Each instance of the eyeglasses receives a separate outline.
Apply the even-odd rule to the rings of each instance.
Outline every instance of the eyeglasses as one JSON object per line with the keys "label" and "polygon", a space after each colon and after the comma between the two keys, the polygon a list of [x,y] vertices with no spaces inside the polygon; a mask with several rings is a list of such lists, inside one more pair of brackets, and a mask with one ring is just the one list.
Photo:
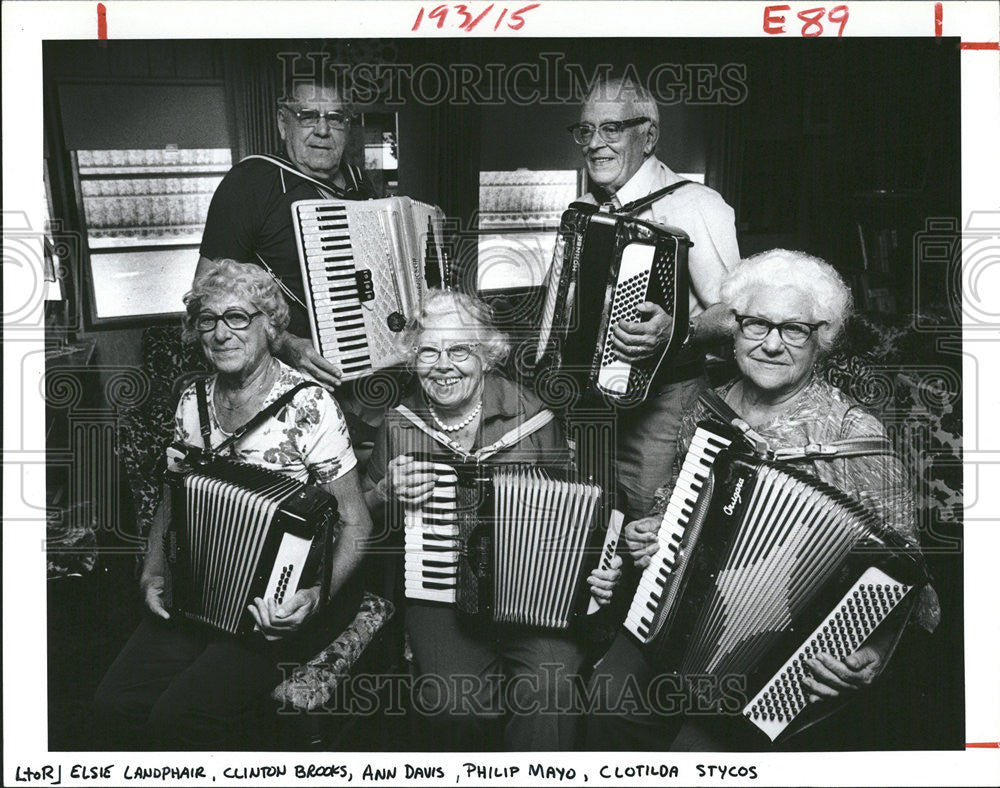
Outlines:
{"label": "eyeglasses", "polygon": [[772,330],[777,329],[782,342],[789,346],[798,347],[805,345],[815,331],[827,322],[810,323],[797,321],[774,323],[763,318],[745,315],[735,314],[735,318],[744,337],[753,340],[763,340],[770,334]]}
{"label": "eyeglasses", "polygon": [[[449,359],[453,362],[463,362],[469,358],[477,344],[456,344],[449,347],[444,351]],[[431,346],[422,346],[416,349],[416,357],[419,362],[426,364],[434,364],[440,359],[442,352],[439,348]]]}
{"label": "eyeglasses", "polygon": [[308,128],[315,127],[321,119],[325,119],[331,129],[338,131],[348,130],[351,122],[351,117],[343,112],[336,110],[321,112],[315,109],[294,109],[283,104],[281,108],[293,115],[300,126]]}
{"label": "eyeglasses", "polygon": [[647,117],[639,117],[625,120],[604,122],[595,128],[592,124],[582,123],[577,123],[567,127],[576,143],[580,145],[586,145],[590,143],[595,133],[599,133],[600,137],[607,143],[614,143],[620,140],[623,130],[634,127],[651,120]]}
{"label": "eyeglasses", "polygon": [[194,320],[194,326],[197,331],[205,333],[215,330],[217,323],[221,320],[229,328],[233,330],[242,330],[248,328],[255,317],[263,314],[260,310],[249,314],[243,310],[234,309],[226,311],[222,316],[207,312],[200,313]]}

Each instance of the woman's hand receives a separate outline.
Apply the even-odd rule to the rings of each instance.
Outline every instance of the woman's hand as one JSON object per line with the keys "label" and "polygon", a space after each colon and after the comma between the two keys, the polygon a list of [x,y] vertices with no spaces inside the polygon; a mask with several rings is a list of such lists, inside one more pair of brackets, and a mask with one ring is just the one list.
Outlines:
{"label": "woman's hand", "polygon": [[871,646],[864,646],[842,661],[822,652],[815,658],[808,660],[804,663],[812,675],[803,678],[802,683],[808,701],[812,702],[839,697],[842,694],[856,691],[871,684],[880,672],[882,659],[877,650]]}
{"label": "woman's hand", "polygon": [[624,532],[626,545],[631,556],[637,567],[644,568],[649,565],[652,555],[659,551],[658,530],[663,518],[659,514],[634,521],[625,526]]}
{"label": "woman's hand", "polygon": [[406,455],[400,455],[389,462],[386,475],[389,494],[408,504],[419,504],[429,498],[433,490],[436,479],[436,474],[431,463],[417,461]]}
{"label": "woman's hand", "polygon": [[623,560],[620,555],[614,555],[608,569],[595,568],[588,577],[591,595],[600,606],[605,606],[609,604],[612,598],[614,588],[620,579]]}
{"label": "woman's hand", "polygon": [[166,585],[164,576],[158,574],[148,575],[144,574],[140,582],[140,587],[144,597],[144,601],[148,609],[155,615],[164,619],[169,619],[170,615],[165,608],[164,601],[165,585]]}
{"label": "woman's hand", "polygon": [[271,597],[266,600],[256,597],[248,608],[258,627],[268,640],[276,640],[295,632],[315,613],[319,606],[320,594],[318,586],[306,589],[301,589],[278,606]]}

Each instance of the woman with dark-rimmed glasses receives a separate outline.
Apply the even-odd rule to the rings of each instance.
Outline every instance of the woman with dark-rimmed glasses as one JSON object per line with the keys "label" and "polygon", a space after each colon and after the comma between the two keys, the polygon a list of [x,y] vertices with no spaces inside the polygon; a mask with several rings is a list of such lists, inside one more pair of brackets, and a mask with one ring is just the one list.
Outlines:
{"label": "woman with dark-rimmed glasses", "polygon": [[[95,697],[98,729],[114,748],[209,750],[245,748],[251,742],[264,747],[268,742],[256,740],[267,695],[283,678],[281,663],[300,663],[328,643],[357,613],[362,591],[355,572],[361,559],[360,549],[371,533],[371,520],[361,492],[355,458],[341,410],[328,391],[315,383],[299,388],[308,379],[273,356],[276,342],[288,324],[288,307],[274,279],[257,266],[223,259],[203,265],[185,297],[184,340],[198,343],[215,372],[205,384],[192,384],[182,393],[174,418],[174,441],[199,449],[230,444],[224,456],[319,486],[337,498],[341,529],[330,559],[330,606],[322,607],[320,578],[311,578],[279,605],[272,599],[254,599],[247,609],[259,629],[248,642],[210,632],[170,617],[164,538],[171,515],[169,490],[165,492],[154,519],[140,581],[145,616],[101,682]],[[233,435],[274,402],[279,409],[233,442]]]}
{"label": "woman with dark-rimmed glasses", "polygon": [[[852,293],[840,275],[825,261],[802,252],[775,249],[747,259],[721,283],[721,300],[731,311],[734,355],[739,375],[715,391],[771,450],[804,450],[789,464],[848,494],[913,545],[918,544],[912,490],[901,462],[893,454],[877,453],[833,457],[807,448],[826,447],[854,438],[886,438],[882,422],[818,375],[818,365],[836,345],[853,310]],[[656,686],[659,679],[629,635],[620,634],[590,680],[600,698],[597,712],[587,721],[587,745],[591,749],[656,750],[738,750],[753,747],[754,739],[742,736],[748,727],[743,720],[691,706],[691,698],[665,697],[662,690],[659,698],[644,690]],[[822,703],[863,690],[881,673],[897,641],[901,629],[885,626],[843,662],[824,652],[807,661],[801,688],[810,703]],[[711,415],[701,400],[681,422],[673,477],[657,493],[651,514],[624,527],[624,540],[636,567],[642,570],[659,550],[657,531],[698,422]],[[925,587],[913,619],[930,631],[935,627],[940,614],[934,591]],[[620,700],[629,682],[637,685],[648,706],[624,708]]]}

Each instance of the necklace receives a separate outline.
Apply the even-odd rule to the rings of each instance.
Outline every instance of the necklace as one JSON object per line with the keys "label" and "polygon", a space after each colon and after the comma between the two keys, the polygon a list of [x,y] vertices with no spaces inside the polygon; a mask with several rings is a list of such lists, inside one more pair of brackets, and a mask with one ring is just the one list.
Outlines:
{"label": "necklace", "polygon": [[226,404],[223,399],[221,390],[217,399],[217,405],[229,412],[234,412],[244,407],[251,401],[260,394],[266,384],[271,376],[271,372],[273,365],[273,358],[268,367],[262,375],[260,381],[250,394],[241,401],[235,404]]}
{"label": "necklace", "polygon": [[482,408],[482,399],[471,412],[469,416],[459,423],[452,425],[445,424],[437,415],[434,411],[432,406],[428,402],[428,408],[431,415],[438,427],[446,432],[455,432],[463,428],[472,422],[474,418],[478,415]]}

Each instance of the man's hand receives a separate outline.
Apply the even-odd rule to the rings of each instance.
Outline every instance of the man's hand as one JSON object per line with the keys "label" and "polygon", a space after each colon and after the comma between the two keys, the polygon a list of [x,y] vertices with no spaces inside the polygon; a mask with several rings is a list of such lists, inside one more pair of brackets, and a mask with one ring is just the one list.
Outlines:
{"label": "man's hand", "polygon": [[165,588],[165,578],[161,575],[151,575],[142,577],[140,584],[146,606],[155,615],[164,619],[169,619],[170,615],[165,608],[163,599]]}
{"label": "man's hand", "polygon": [[636,566],[643,569],[650,564],[651,558],[659,549],[658,530],[663,518],[657,515],[640,519],[627,524],[624,531],[626,546]]}
{"label": "man's hand", "polygon": [[802,683],[808,702],[814,702],[835,698],[846,692],[856,691],[871,684],[878,675],[882,660],[876,649],[870,646],[865,646],[849,656],[843,662],[823,652],[819,653],[816,658],[808,660],[804,663],[812,675],[803,677]]}
{"label": "man's hand", "polygon": [[276,640],[296,632],[318,609],[320,597],[319,588],[314,587],[300,590],[280,605],[276,605],[272,598],[265,600],[256,597],[248,609],[265,638],[269,640]]}
{"label": "man's hand", "polygon": [[644,302],[638,306],[638,312],[645,318],[640,322],[620,321],[613,329],[613,347],[623,360],[632,363],[651,356],[667,344],[673,323],[672,317],[660,306],[650,302]]}
{"label": "man's hand", "polygon": [[614,588],[620,579],[623,560],[620,555],[614,555],[608,569],[595,568],[588,577],[591,595],[600,606],[607,606],[611,601]]}
{"label": "man's hand", "polygon": [[386,476],[389,493],[405,503],[418,504],[429,498],[434,488],[436,476],[432,463],[417,461],[406,455],[400,455],[389,462]]}
{"label": "man's hand", "polygon": [[324,358],[313,346],[310,340],[286,332],[282,335],[276,355],[287,364],[312,377],[318,382],[326,386],[334,387],[340,385],[342,374],[341,369],[335,364]]}

